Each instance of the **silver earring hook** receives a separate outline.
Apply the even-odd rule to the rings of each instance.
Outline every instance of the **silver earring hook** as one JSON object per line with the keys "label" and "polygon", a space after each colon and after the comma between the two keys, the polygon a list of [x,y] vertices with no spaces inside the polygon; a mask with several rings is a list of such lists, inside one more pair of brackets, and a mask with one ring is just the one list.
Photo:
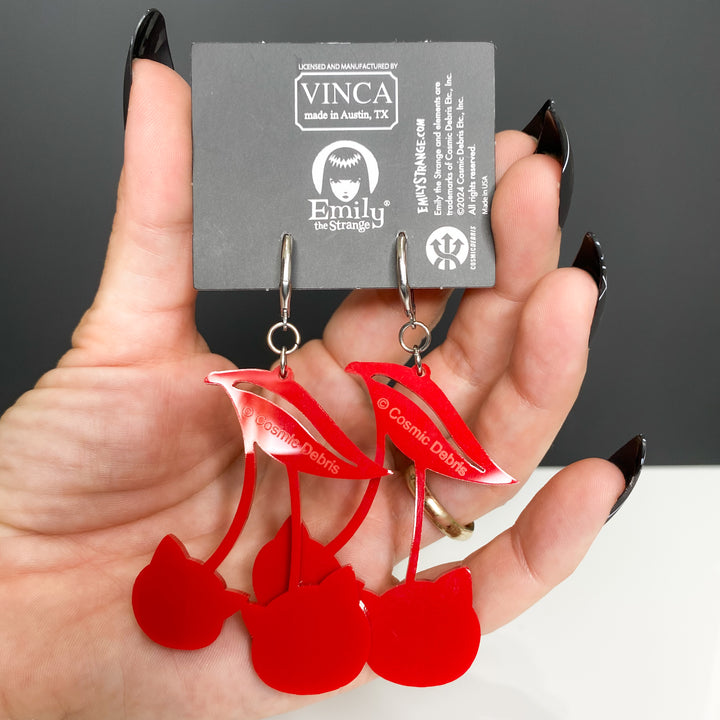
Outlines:
{"label": "silver earring hook", "polygon": [[[416,309],[413,290],[409,283],[407,257],[407,235],[401,231],[397,234],[396,245],[396,262],[398,289],[406,314],[409,319],[400,329],[398,337],[401,347],[413,357],[418,375],[422,375],[423,371],[421,357],[421,353],[426,351],[431,343],[431,332],[428,326],[416,319]],[[406,331],[418,327],[423,331],[425,336],[420,343],[411,346],[406,343],[404,338]]]}
{"label": "silver earring hook", "polygon": [[290,299],[292,290],[291,275],[291,270],[293,243],[293,236],[285,232],[282,237],[281,256],[281,281],[279,287],[282,321],[286,326],[290,313]]}
{"label": "silver earring hook", "polygon": [[[285,232],[282,237],[281,254],[281,280],[279,286],[281,317],[281,321],[273,325],[269,330],[267,336],[267,344],[272,351],[280,356],[280,374],[283,378],[287,377],[287,356],[298,349],[301,341],[298,329],[289,321],[290,311],[290,300],[292,288],[291,275],[291,265],[293,245],[293,236]],[[292,331],[294,343],[290,348],[284,345],[278,347],[273,340],[274,333],[280,329],[285,333]]]}
{"label": "silver earring hook", "polygon": [[398,289],[405,311],[406,315],[414,325],[416,308],[415,304],[413,291],[409,284],[408,276],[407,253],[407,237],[405,233],[401,231],[397,234],[396,243],[396,268],[398,285]]}

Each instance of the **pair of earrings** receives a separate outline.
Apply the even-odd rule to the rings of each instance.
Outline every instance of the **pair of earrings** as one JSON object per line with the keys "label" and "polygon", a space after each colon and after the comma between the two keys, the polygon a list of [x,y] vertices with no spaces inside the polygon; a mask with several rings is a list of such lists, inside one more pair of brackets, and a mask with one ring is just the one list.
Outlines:
{"label": "pair of earrings", "polygon": [[[430,329],[416,318],[413,293],[408,281],[406,234],[398,233],[396,244],[398,287],[408,320],[399,331],[399,343],[413,358],[410,366],[378,362],[352,362],[345,371],[360,376],[367,386],[376,422],[376,447],[374,460],[367,458],[340,429],[320,405],[294,379],[286,358],[300,346],[300,333],[290,320],[292,236],[283,235],[281,254],[281,320],[268,330],[268,345],[281,359],[275,370],[245,369],[210,373],[205,382],[222,387],[232,401],[242,430],[245,455],[243,488],[236,513],[222,542],[205,562],[192,558],[174,535],[166,536],[134,583],[132,600],[136,621],[149,638],[165,647],[190,650],[208,646],[218,637],[226,619],[239,611],[252,639],[252,662],[259,677],[270,687],[292,694],[317,694],[335,690],[351,682],[367,663],[376,674],[402,685],[427,686],[448,683],[463,674],[474,661],[480,640],[480,626],[472,605],[472,582],[468,567],[455,568],[433,582],[416,580],[426,494],[427,471],[468,482],[503,485],[514,481],[492,462],[441,389],[431,379],[430,369],[421,359],[431,340]],[[341,566],[335,555],[356,533],[371,508],[382,478],[395,475],[384,467],[386,437],[415,465],[415,520],[405,581],[379,595],[367,590],[350,565]],[[229,589],[217,570],[240,536],[253,503],[257,448],[284,465],[288,476],[291,513],[274,538],[257,553],[252,572],[253,594]],[[301,520],[300,472],[330,478],[369,480],[362,500],[346,527],[326,545],[314,540]],[[247,390],[252,385],[283,399],[307,420],[307,425],[265,396]],[[408,330],[418,328],[425,334],[420,343],[411,346],[404,340]],[[291,333],[294,345],[276,347],[275,332]]]}

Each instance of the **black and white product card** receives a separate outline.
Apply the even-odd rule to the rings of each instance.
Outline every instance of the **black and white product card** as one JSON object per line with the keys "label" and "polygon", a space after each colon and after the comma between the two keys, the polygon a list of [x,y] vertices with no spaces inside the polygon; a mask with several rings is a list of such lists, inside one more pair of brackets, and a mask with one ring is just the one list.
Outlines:
{"label": "black and white product card", "polygon": [[407,234],[409,283],[414,287],[477,287],[494,285],[495,259],[489,212],[494,186],[494,46],[490,43],[426,43],[366,44],[194,44],[192,54],[193,117],[194,279],[197,289],[275,289],[280,281],[280,245],[283,232],[295,237],[291,280],[296,288],[396,287],[395,248],[399,230]]}

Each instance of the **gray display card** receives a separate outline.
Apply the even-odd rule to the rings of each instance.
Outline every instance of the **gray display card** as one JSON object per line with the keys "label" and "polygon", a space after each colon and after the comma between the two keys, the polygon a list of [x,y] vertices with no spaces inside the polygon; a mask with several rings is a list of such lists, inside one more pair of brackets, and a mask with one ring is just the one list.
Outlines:
{"label": "gray display card", "polygon": [[194,44],[192,52],[194,184],[194,279],[197,289],[273,289],[280,283],[280,236],[289,232],[295,239],[291,281],[298,288],[396,287],[395,242],[398,231],[407,233],[409,280],[412,287],[474,287],[494,285],[495,261],[488,213],[494,187],[494,45],[487,43],[393,43],[385,44]]}

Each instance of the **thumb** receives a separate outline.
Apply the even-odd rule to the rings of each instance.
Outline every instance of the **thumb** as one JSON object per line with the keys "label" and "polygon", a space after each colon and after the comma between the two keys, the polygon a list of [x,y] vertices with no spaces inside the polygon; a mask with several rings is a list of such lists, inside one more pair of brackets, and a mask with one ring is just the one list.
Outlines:
{"label": "thumb", "polygon": [[192,283],[192,157],[190,89],[186,82],[170,68],[150,60],[134,60],[132,68],[132,79],[125,138],[125,160],[119,185],[117,208],[101,283],[93,304],[73,337],[73,358],[82,353],[83,362],[102,364],[164,360],[196,350],[199,342],[194,320],[195,294]]}

